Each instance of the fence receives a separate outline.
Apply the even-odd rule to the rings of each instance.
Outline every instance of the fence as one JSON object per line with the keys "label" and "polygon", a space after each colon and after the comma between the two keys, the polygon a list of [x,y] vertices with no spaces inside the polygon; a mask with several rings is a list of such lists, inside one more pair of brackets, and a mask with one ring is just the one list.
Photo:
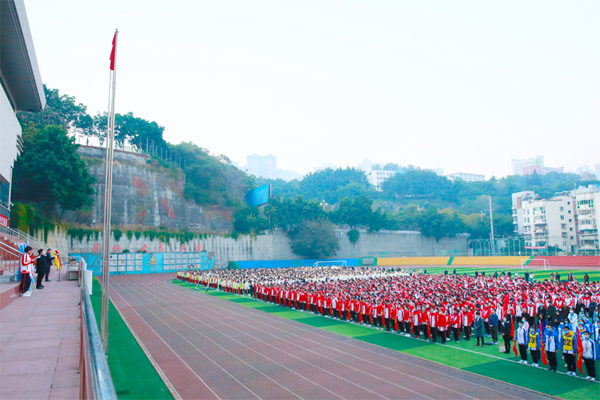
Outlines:
{"label": "fence", "polygon": [[0,226],[0,232],[8,236],[13,238],[15,241],[27,243],[33,248],[36,249],[42,248],[43,249],[47,249],[48,245],[42,242],[30,235],[17,229],[10,228],[2,226]]}
{"label": "fence", "polygon": [[79,270],[81,289],[81,331],[80,374],[80,399],[91,399],[116,400],[117,396],[102,345],[97,323],[91,302],[86,279],[93,279],[85,275],[86,265],[82,259],[79,263]]}
{"label": "fence", "polygon": [[20,253],[16,250],[8,245],[0,241],[0,267],[3,271],[7,271],[18,276],[19,272],[20,258]]}

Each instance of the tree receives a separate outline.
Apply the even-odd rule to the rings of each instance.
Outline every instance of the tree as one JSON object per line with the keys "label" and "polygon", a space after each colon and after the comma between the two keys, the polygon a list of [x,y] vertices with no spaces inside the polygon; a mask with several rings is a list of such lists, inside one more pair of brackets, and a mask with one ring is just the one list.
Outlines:
{"label": "tree", "polygon": [[295,200],[277,197],[271,199],[269,203],[265,208],[265,214],[269,220],[271,226],[280,228],[286,231],[292,230],[304,221],[311,220],[325,219],[327,215],[318,202],[310,200],[306,202],[302,196],[297,196]]}
{"label": "tree", "polygon": [[384,165],[383,170],[392,171],[399,171],[403,168],[401,166],[395,163],[394,163],[391,162]]}
{"label": "tree", "polygon": [[372,214],[372,207],[373,201],[364,195],[356,197],[352,200],[349,198],[343,198],[340,202],[338,207],[332,216],[334,221],[340,224],[345,224],[352,228],[369,225]]}
{"label": "tree", "polygon": [[399,199],[408,198],[426,198],[446,200],[451,192],[452,184],[447,178],[439,176],[431,171],[416,169],[412,168],[401,174],[398,173],[384,181],[381,186],[383,194],[391,198],[395,198]]}
{"label": "tree", "polygon": [[320,201],[324,200],[328,203],[333,204],[338,202],[341,194],[338,190],[345,187],[351,183],[355,183],[367,190],[371,187],[364,172],[354,168],[336,169],[328,168],[317,172],[307,174],[299,184],[300,193],[306,198]]}
{"label": "tree", "polygon": [[92,127],[92,119],[87,113],[87,107],[81,103],[77,104],[75,97],[66,95],[61,95],[57,89],[49,89],[44,84],[44,89],[46,102],[46,106],[42,112],[19,112],[17,116],[22,126],[27,127],[31,123],[38,128],[49,125],[60,125],[66,130],[71,133],[80,133],[89,134]]}
{"label": "tree", "polygon": [[307,220],[302,222],[297,228],[290,232],[291,246],[293,252],[299,255],[312,258],[322,258],[331,256],[335,254],[339,247],[339,238],[335,231],[332,223],[324,219],[318,220]]}
{"label": "tree", "polygon": [[[163,139],[164,128],[155,122],[136,117],[130,112],[126,114],[115,114],[115,141],[121,145],[127,142],[135,146],[139,149],[143,148],[147,144],[153,148],[162,148],[165,152],[168,148],[168,143]],[[93,134],[99,138],[102,142],[105,140],[107,131],[107,113],[97,114],[93,119]]]}
{"label": "tree", "polygon": [[264,230],[268,229],[268,221],[262,216],[258,207],[249,207],[238,210],[234,214],[234,219],[233,226],[235,231],[239,233],[245,234],[253,232],[257,233]]}
{"label": "tree", "polygon": [[380,207],[376,211],[372,212],[371,216],[370,216],[368,225],[370,232],[376,232],[382,229],[394,230],[397,229],[398,225],[393,219],[391,219],[389,214],[385,212],[384,213]]}
{"label": "tree", "polygon": [[94,190],[92,186],[94,179],[89,173],[86,165],[77,154],[78,145],[74,144],[74,139],[67,136],[67,132],[62,126],[56,125],[47,126],[39,131],[31,124],[23,133],[24,143],[23,150],[14,165],[13,178],[13,197],[14,201],[29,202],[39,204],[47,216],[54,215],[56,204],[63,210],[76,210],[87,205],[93,204],[93,198]]}

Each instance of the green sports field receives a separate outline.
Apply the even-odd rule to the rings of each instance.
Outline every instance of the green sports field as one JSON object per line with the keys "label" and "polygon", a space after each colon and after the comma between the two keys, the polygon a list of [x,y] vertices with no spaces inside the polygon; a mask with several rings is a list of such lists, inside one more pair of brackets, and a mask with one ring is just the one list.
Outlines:
{"label": "green sports field", "polygon": [[[498,346],[475,347],[475,342],[462,340],[457,344],[452,342],[444,346],[432,344],[426,341],[407,337],[333,319],[294,310],[256,300],[246,296],[239,296],[209,289],[208,294],[252,308],[341,335],[460,369],[565,399],[600,399],[600,383],[571,377],[559,372],[566,372],[563,361],[559,359],[558,373],[552,373],[545,369],[522,365],[517,363],[520,357],[515,357],[514,353],[506,354],[500,352]],[[195,285],[173,279],[174,284],[194,290]],[[474,272],[476,268],[465,268],[461,273]],[[427,268],[429,273],[439,269],[443,273],[445,268]],[[597,376],[600,376],[600,363],[597,363]]]}

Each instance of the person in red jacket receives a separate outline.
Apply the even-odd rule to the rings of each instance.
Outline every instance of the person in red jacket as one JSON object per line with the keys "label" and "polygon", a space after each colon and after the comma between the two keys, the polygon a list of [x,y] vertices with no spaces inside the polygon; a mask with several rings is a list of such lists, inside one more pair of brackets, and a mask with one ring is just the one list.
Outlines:
{"label": "person in red jacket", "polygon": [[461,316],[458,308],[454,308],[454,312],[451,316],[450,320],[452,331],[454,338],[454,340],[457,344],[459,341],[459,334],[461,327]]}
{"label": "person in red jacket", "polygon": [[421,332],[422,332],[425,339],[428,339],[428,331],[427,326],[428,318],[428,314],[425,309],[422,305],[420,310],[419,317],[419,327]]}
{"label": "person in red jacket", "polygon": [[472,310],[468,307],[466,307],[463,313],[462,322],[463,323],[465,339],[469,342],[471,335],[471,327],[473,323],[474,319]]}
{"label": "person in red jacket", "polygon": [[413,331],[415,337],[418,338],[420,337],[420,310],[417,308],[415,308],[412,313],[412,318],[411,316],[412,321],[412,325]]}
{"label": "person in red jacket", "polygon": [[436,320],[437,330],[441,339],[441,342],[444,346],[446,343],[446,337],[447,323],[446,316],[442,310],[441,309],[437,316]]}
{"label": "person in red jacket", "polygon": [[429,324],[431,336],[431,341],[434,343],[438,342],[437,341],[437,336],[438,326],[437,322],[438,316],[438,312],[437,307],[434,307],[429,314]]}

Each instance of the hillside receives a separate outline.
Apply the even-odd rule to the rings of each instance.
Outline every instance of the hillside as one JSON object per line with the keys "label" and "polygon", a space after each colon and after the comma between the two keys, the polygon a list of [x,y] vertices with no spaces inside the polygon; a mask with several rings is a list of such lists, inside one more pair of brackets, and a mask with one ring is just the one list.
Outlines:
{"label": "hillside", "polygon": [[[146,155],[119,151],[114,152],[112,219],[112,225],[124,227],[182,229],[206,233],[220,233],[231,230],[232,211],[224,207],[199,205],[184,198],[185,174],[178,167],[165,168]],[[104,203],[104,184],[105,178],[104,149],[90,146],[80,146],[77,152],[87,165],[90,174],[97,179],[93,186],[95,192],[93,205],[76,211],[66,211],[63,217],[66,222],[76,223],[91,227],[98,226],[102,223]]]}

